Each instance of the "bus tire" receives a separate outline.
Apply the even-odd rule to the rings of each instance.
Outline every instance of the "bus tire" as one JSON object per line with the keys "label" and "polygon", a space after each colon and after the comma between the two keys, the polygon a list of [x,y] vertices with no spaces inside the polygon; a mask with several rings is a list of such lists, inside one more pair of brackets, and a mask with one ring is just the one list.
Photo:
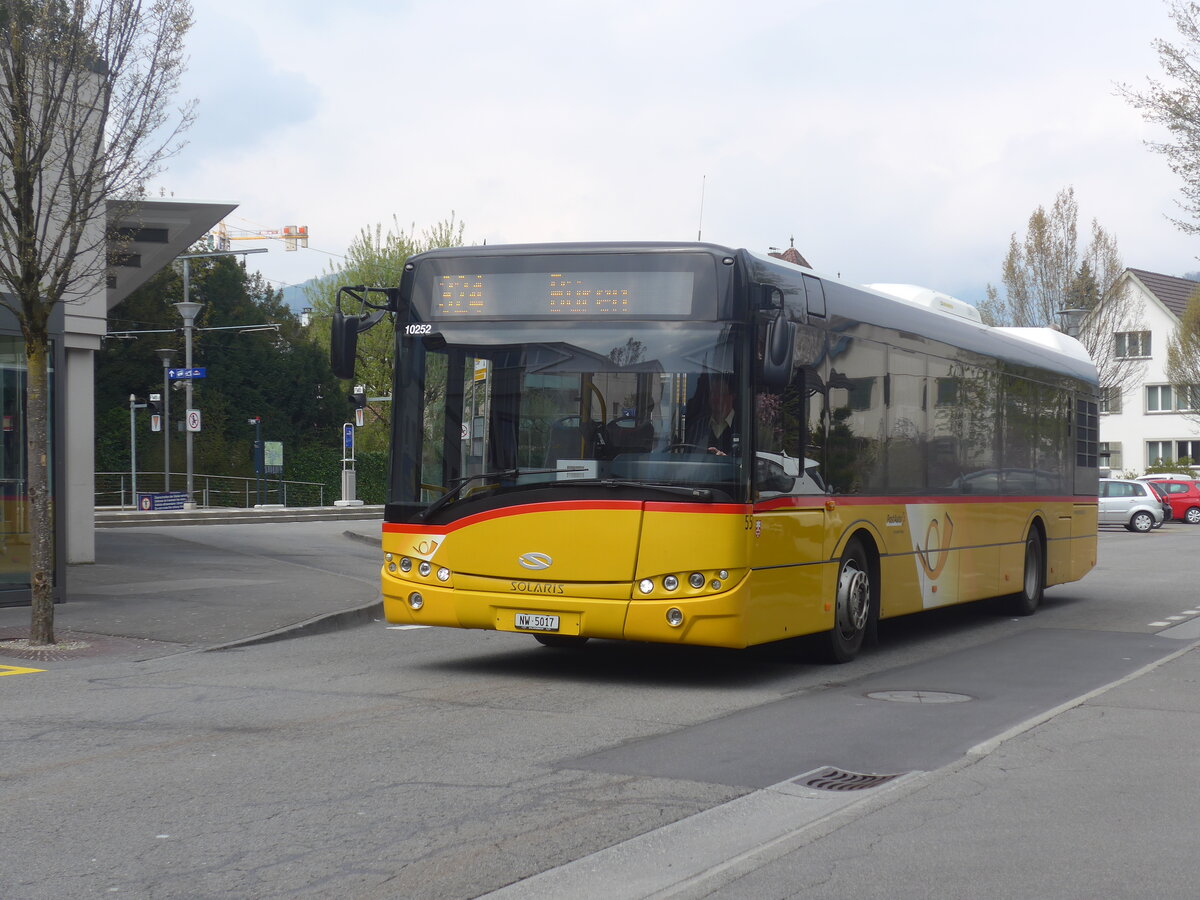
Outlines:
{"label": "bus tire", "polygon": [[581,647],[590,639],[585,636],[579,636],[555,634],[535,634],[534,637],[537,642],[547,647],[563,649],[569,649]]}
{"label": "bus tire", "polygon": [[1041,605],[1045,587],[1045,553],[1039,530],[1032,526],[1025,540],[1025,554],[1023,568],[1022,587],[1020,591],[1010,596],[1006,605],[1007,614],[1017,616],[1031,616]]}
{"label": "bus tire", "polygon": [[867,553],[859,539],[855,538],[849,542],[840,560],[837,578],[833,628],[823,635],[825,657],[829,662],[840,664],[853,660],[862,648],[873,623],[876,591],[872,581],[872,570]]}

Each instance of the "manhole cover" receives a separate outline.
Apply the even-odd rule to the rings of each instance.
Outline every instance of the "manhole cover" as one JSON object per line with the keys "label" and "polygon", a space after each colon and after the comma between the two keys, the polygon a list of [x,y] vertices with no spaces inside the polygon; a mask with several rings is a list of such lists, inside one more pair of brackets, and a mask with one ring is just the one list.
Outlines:
{"label": "manhole cover", "polygon": [[850,772],[830,767],[826,767],[806,774],[794,779],[793,783],[806,787],[821,790],[841,792],[871,789],[901,776],[897,774],[871,774]]}
{"label": "manhole cover", "polygon": [[893,702],[924,704],[937,704],[967,702],[974,699],[968,695],[949,692],[906,690],[869,692],[866,696],[870,699]]}

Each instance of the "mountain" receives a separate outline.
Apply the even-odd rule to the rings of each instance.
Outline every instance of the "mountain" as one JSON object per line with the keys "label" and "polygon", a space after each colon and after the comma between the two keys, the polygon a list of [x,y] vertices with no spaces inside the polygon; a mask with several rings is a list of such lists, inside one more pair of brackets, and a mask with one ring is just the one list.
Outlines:
{"label": "mountain", "polygon": [[321,285],[322,281],[333,276],[318,276],[299,284],[286,286],[281,289],[284,303],[295,313],[299,314],[304,307],[312,305],[306,297],[307,288]]}

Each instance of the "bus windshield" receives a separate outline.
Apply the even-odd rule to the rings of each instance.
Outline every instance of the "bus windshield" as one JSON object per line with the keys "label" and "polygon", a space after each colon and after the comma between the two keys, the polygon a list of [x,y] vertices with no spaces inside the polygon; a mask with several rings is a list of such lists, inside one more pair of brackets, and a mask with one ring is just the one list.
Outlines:
{"label": "bus windshield", "polygon": [[[404,403],[398,407],[392,502],[410,507],[415,515],[455,505],[465,513],[479,500],[553,488],[563,495],[619,487],[649,499],[743,501],[748,492],[739,411],[744,390],[739,345],[741,329],[726,322],[452,322],[422,337],[401,337],[398,396],[423,397],[423,403]],[[405,473],[419,460],[419,483]]]}

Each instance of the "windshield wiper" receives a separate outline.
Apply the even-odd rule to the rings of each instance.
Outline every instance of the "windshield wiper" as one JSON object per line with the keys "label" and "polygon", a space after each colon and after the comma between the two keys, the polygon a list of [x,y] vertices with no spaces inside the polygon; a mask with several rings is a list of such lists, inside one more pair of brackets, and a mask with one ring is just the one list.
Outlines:
{"label": "windshield wiper", "polygon": [[611,479],[568,479],[548,483],[547,486],[560,487],[577,487],[581,485],[595,485],[608,488],[642,488],[660,491],[699,500],[707,501],[713,499],[713,491],[705,488],[691,488],[679,485],[642,481]]}
{"label": "windshield wiper", "polygon": [[568,469],[548,468],[532,469],[512,468],[510,469],[481,473],[461,478],[455,481],[445,493],[427,507],[418,517],[422,520],[427,520],[434,514],[457,500],[466,486],[475,481],[491,478],[515,478],[521,475],[544,474],[556,473],[564,471],[575,471],[583,469]]}
{"label": "windshield wiper", "polygon": [[598,482],[601,486],[613,488],[622,487],[634,487],[651,489],[699,500],[710,500],[714,497],[712,490],[701,488],[690,488],[677,485],[649,482],[606,479]]}

